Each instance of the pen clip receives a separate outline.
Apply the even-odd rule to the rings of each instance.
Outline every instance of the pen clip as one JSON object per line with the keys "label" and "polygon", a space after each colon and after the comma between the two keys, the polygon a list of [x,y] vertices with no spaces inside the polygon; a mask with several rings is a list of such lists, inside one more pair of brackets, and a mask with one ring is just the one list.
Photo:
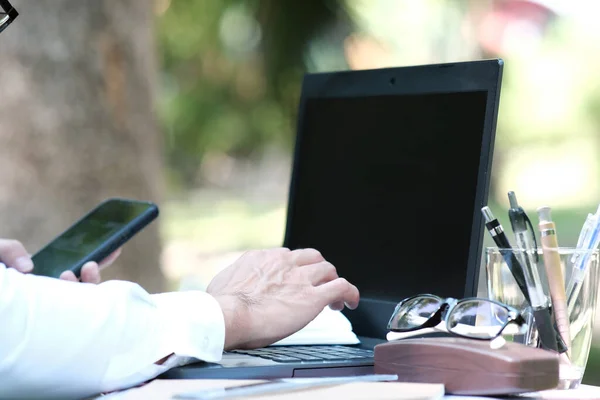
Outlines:
{"label": "pen clip", "polygon": [[531,222],[527,214],[523,213],[524,218],[532,234],[534,247],[534,251],[535,259],[536,263],[539,263],[539,255],[537,250],[538,248],[535,232],[535,231]]}

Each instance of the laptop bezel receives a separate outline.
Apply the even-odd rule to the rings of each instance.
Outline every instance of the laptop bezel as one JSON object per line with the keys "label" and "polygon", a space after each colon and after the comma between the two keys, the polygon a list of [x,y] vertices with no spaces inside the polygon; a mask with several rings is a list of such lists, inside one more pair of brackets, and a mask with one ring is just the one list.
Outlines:
{"label": "laptop bezel", "polygon": [[[480,209],[487,204],[499,103],[503,64],[503,59],[484,60],[437,64],[421,65],[353,71],[342,71],[319,73],[308,73],[304,76],[298,110],[296,137],[288,199],[285,233],[283,246],[294,249],[290,238],[294,228],[294,209],[301,156],[300,152],[303,136],[305,105],[309,98],[330,98],[393,95],[487,91],[486,107],[478,172],[476,194],[474,203],[470,242],[464,297],[476,296],[478,283],[484,234],[484,225]],[[344,311],[358,335],[383,339],[385,334],[385,326],[395,304],[381,299],[362,297],[360,307],[355,311]]]}

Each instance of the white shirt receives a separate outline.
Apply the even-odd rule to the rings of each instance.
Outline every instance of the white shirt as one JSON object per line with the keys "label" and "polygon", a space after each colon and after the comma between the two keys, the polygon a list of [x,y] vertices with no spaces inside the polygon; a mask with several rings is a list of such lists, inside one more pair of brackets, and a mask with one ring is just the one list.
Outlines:
{"label": "white shirt", "polygon": [[[225,333],[223,314],[217,301],[205,292],[181,292],[150,295],[137,284],[121,281],[111,281],[97,285],[62,281],[55,279],[22,274],[0,263],[0,398],[80,398],[137,385],[155,377],[161,373],[192,358],[215,362],[221,360]],[[153,364],[170,354],[174,354],[162,365]]]}

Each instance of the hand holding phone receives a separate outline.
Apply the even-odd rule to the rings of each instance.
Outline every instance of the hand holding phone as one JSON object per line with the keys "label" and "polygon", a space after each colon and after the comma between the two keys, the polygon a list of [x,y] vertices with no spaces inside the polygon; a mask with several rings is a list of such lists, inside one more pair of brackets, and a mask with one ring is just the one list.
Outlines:
{"label": "hand holding phone", "polygon": [[84,264],[90,261],[94,261],[99,263],[118,249],[126,242],[150,223],[158,216],[158,208],[154,203],[128,199],[112,198],[100,204],[52,241],[32,257],[34,265],[33,274],[58,278],[64,271],[71,270],[78,278]]}
{"label": "hand holding phone", "polygon": [[106,258],[99,263],[90,261],[84,264],[81,269],[80,277],[76,277],[72,271],[68,270],[63,272],[59,277],[59,279],[68,281],[98,284],[102,282],[100,271],[105,268],[113,264],[119,257],[121,253],[121,248],[112,253]]}

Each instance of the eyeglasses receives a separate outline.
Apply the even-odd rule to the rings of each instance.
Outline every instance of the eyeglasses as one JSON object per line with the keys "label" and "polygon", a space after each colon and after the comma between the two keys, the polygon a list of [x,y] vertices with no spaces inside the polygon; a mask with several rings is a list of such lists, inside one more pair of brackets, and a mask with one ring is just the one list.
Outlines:
{"label": "eyeglasses", "polygon": [[0,0],[0,33],[10,25],[17,17],[18,13],[14,7],[6,0]]}
{"label": "eyeglasses", "polygon": [[[451,298],[444,299],[430,294],[423,294],[410,297],[404,300],[397,305],[388,323],[387,329],[392,332],[413,332],[427,328],[435,328],[432,330],[442,330],[458,336],[482,340],[492,340],[504,333],[516,334],[525,333],[527,327],[525,319],[515,308],[489,299],[475,298],[469,298],[458,300]],[[517,331],[506,329],[510,325],[518,327]]]}

